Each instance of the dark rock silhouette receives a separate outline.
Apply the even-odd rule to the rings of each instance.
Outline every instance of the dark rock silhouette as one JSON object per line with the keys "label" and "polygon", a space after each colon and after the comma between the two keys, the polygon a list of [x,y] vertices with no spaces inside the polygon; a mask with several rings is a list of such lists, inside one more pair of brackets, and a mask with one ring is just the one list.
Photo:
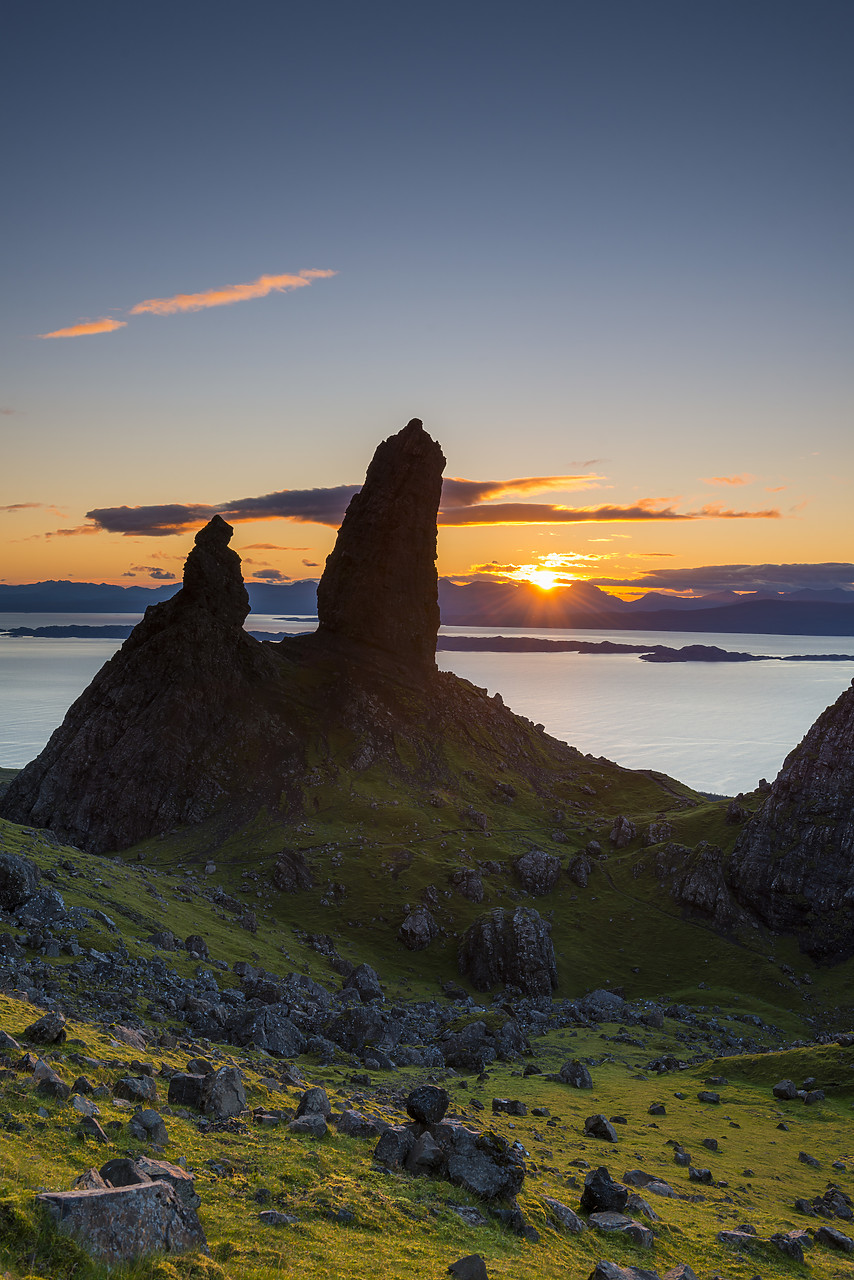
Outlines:
{"label": "dark rock silhouette", "polygon": [[[414,418],[402,431],[381,443],[345,518],[319,588],[319,632],[275,642],[257,640],[242,630],[249,606],[238,557],[228,546],[232,530],[218,515],[200,531],[186,563],[183,586],[171,599],[148,608],[142,621],[69,711],[41,754],[15,777],[0,801],[2,817],[51,829],[62,839],[95,852],[119,850],[183,826],[206,823],[204,839],[215,843],[265,810],[272,815],[304,815],[308,803],[318,807],[317,786],[349,789],[361,771],[378,767],[428,802],[439,787],[460,800],[472,778],[493,779],[508,768],[540,794],[573,772],[580,754],[507,709],[501,699],[435,667],[437,626],[436,521],[444,462],[441,449]],[[539,977],[527,977],[510,966],[503,979],[546,991],[555,983],[551,945],[541,925],[507,941],[527,947],[539,936]],[[279,891],[308,888],[312,872],[283,854],[273,878]],[[462,811],[485,823],[467,798]]]}
{"label": "dark rock silhouette", "polygon": [[333,636],[375,647],[404,661],[435,668],[436,638],[439,626],[438,579],[435,565],[437,536],[436,515],[440,499],[445,458],[440,447],[423,429],[421,421],[413,418],[402,431],[379,444],[361,489],[350,502],[317,590],[319,637]]}
{"label": "dark rock silhouette", "polygon": [[741,830],[730,862],[729,879],[736,896],[774,930],[797,933],[804,951],[820,960],[842,960],[854,953],[854,719],[854,687],[849,688],[818,718],[799,745],[788,755],[761,809]]}
{"label": "dark rock silhouette", "polygon": [[249,607],[238,555],[227,546],[233,531],[217,514],[198,534],[186,562],[183,589],[169,600],[149,607],[129,638],[75,702],[41,754],[13,780],[2,800],[2,816],[52,829],[63,838],[96,852],[125,847],[151,834],[206,817],[229,784],[250,710],[257,706],[257,694],[276,667],[275,658],[242,630]]}

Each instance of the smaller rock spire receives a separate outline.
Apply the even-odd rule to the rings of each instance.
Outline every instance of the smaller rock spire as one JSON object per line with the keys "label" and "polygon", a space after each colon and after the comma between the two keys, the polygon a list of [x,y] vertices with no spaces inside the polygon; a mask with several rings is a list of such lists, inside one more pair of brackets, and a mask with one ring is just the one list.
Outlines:
{"label": "smaller rock spire", "polygon": [[174,600],[179,608],[204,607],[216,622],[241,627],[250,610],[248,594],[242,577],[240,556],[228,546],[234,530],[218,513],[195,536],[194,545],[185,562],[182,592]]}

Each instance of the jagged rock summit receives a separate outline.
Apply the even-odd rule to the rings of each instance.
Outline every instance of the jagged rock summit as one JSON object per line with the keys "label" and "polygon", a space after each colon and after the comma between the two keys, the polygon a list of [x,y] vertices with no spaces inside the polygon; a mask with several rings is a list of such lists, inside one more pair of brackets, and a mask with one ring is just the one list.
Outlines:
{"label": "jagged rock summit", "polygon": [[730,860],[729,879],[736,897],[774,930],[797,933],[803,949],[817,959],[838,961],[854,954],[854,683],[815,722],[802,741],[786,759],[762,807],[741,831]]}
{"label": "jagged rock summit", "polygon": [[439,445],[424,430],[420,419],[412,419],[402,431],[380,444],[369,467],[363,489],[352,498],[318,588],[318,639],[334,638],[373,646],[403,662],[434,668],[439,623],[436,516],[440,499],[445,458]]}

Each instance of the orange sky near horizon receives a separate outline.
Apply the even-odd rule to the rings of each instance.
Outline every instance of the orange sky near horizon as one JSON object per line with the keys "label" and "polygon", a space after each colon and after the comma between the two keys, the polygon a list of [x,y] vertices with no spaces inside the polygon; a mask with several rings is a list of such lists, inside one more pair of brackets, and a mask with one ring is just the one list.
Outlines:
{"label": "orange sky near horizon", "polygon": [[[605,588],[627,599],[649,588],[643,576],[662,567],[673,570],[708,565],[825,563],[844,559],[840,520],[845,506],[844,485],[827,478],[823,502],[809,501],[803,487],[766,484],[762,477],[735,474],[695,480],[686,496],[672,501],[676,512],[698,511],[718,503],[725,510],[780,513],[752,518],[699,518],[683,520],[600,520],[583,523],[442,525],[438,532],[438,573],[463,581],[473,574],[526,579],[544,587],[571,580],[617,580]],[[19,583],[56,579],[148,586],[180,579],[183,562],[193,543],[194,527],[166,536],[130,536],[103,530],[84,518],[89,502],[52,507],[28,502],[9,503],[0,513],[0,537],[3,547],[2,582]],[[232,545],[242,557],[245,580],[295,580],[319,576],[335,538],[336,528],[313,522],[274,518],[236,523]],[[593,486],[599,493],[568,491],[539,493],[535,499],[572,507],[621,506],[640,502],[633,486],[620,489],[604,476]],[[489,502],[476,508],[478,519],[489,520]],[[106,491],[119,500],[124,496],[117,480]],[[657,498],[654,511],[668,504]]]}

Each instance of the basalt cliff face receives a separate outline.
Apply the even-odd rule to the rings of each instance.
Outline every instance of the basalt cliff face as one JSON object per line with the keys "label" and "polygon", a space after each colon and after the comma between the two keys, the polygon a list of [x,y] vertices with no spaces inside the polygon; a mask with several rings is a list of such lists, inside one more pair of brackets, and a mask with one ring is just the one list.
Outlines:
{"label": "basalt cliff face", "polygon": [[823,712],[799,745],[789,754],[763,806],[739,834],[731,859],[728,878],[737,898],[773,930],[797,933],[803,950],[818,960],[837,961],[854,954],[854,686]]}
{"label": "basalt cliff face", "polygon": [[319,587],[319,632],[274,643],[256,641],[242,630],[249,607],[238,556],[227,546],[233,530],[218,516],[200,531],[186,563],[183,588],[173,599],[149,608],[143,620],[69,711],[42,753],[17,776],[3,797],[0,814],[15,821],[51,828],[63,839],[94,852],[122,849],[154,835],[221,814],[226,827],[249,819],[263,807],[283,814],[301,812],[309,785],[343,781],[376,767],[413,785],[427,804],[433,787],[453,789],[465,770],[496,778],[509,764],[534,782],[571,772],[579,756],[473,686],[435,668],[435,647],[439,618],[436,569],[436,519],[444,460],[440,448],[415,420],[379,446],[360,493],[353,498]]}

